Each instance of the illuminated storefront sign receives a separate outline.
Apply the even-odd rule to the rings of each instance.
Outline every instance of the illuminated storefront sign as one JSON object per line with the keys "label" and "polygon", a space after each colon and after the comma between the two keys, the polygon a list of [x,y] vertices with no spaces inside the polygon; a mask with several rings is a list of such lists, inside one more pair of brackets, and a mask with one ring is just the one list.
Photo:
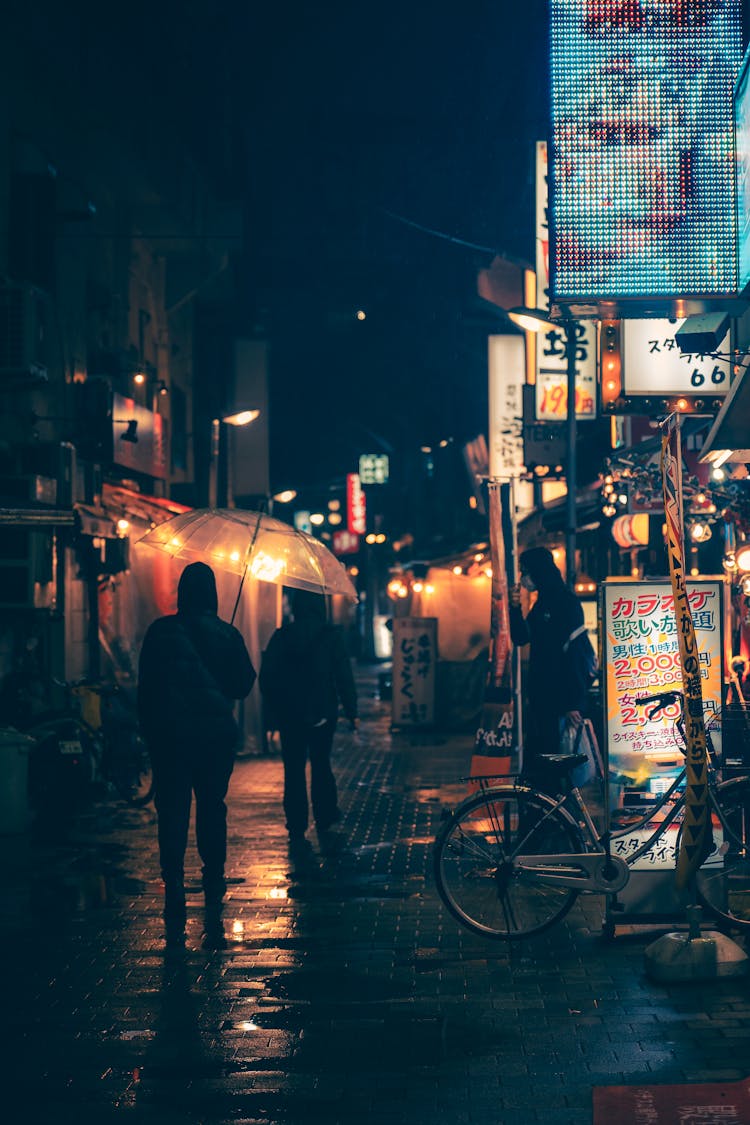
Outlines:
{"label": "illuminated storefront sign", "polygon": [[366,485],[375,484],[387,484],[389,479],[389,458],[387,454],[362,454],[359,459],[359,475],[361,483]]}
{"label": "illuminated storefront sign", "polygon": [[[630,807],[645,808],[666,791],[686,762],[675,727],[680,704],[671,704],[649,720],[649,708],[637,705],[636,699],[673,688],[683,690],[673,592],[669,580],[643,581],[608,579],[604,582],[602,611],[603,631],[602,667],[605,674],[607,764],[613,821],[617,825],[619,811]],[[723,693],[724,581],[720,579],[694,579],[686,583],[699,652],[704,713],[717,755],[721,752],[720,728],[713,723],[721,717]],[[674,869],[677,825],[670,834],[661,839],[634,865],[637,870]],[[617,838],[614,852],[626,858],[651,836],[653,825]]]}
{"label": "illuminated storefront sign", "polygon": [[525,345],[522,336],[492,335],[488,337],[489,448],[489,472],[492,479],[518,477],[523,471],[523,407],[522,390],[525,380]]}
{"label": "illuminated storefront sign", "polygon": [[349,473],[346,477],[347,519],[347,529],[350,533],[358,535],[366,533],[366,503],[365,494],[361,486],[360,476],[356,473]]}
{"label": "illuminated storefront sign", "polygon": [[[635,698],[682,686],[674,601],[669,580],[647,582],[616,579],[604,583],[603,628],[604,647],[602,665],[606,672],[607,746],[610,776],[619,775],[627,787],[657,794],[664,778],[674,776],[684,763],[673,726],[680,710],[674,705],[649,722],[645,709],[636,705]],[[699,579],[687,581],[688,595],[695,626],[700,658],[704,710],[707,717],[720,716],[722,703],[723,583],[721,579]],[[715,745],[720,742],[717,730],[711,733]]]}
{"label": "illuminated storefront sign", "polygon": [[713,355],[697,354],[683,354],[676,343],[675,334],[683,322],[658,319],[644,320],[623,320],[622,329],[623,390],[626,396],[663,394],[670,395],[703,395],[718,396],[725,395],[729,389],[731,366],[729,359],[722,357],[729,351],[729,333],[721,344],[722,354]]}
{"label": "illuminated storefront sign", "polygon": [[732,294],[737,286],[733,168],[733,86],[741,58],[740,0],[551,0],[552,163],[552,289],[555,300]]}

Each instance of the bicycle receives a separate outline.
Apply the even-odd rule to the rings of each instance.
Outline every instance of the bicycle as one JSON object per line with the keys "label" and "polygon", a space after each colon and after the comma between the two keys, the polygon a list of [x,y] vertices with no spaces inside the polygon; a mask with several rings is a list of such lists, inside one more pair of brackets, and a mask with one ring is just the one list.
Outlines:
{"label": "bicycle", "polygon": [[99,787],[111,786],[124,801],[135,808],[146,805],[153,798],[153,780],[150,759],[146,745],[137,732],[135,721],[115,701],[119,691],[116,685],[81,681],[53,681],[66,692],[66,709],[38,719],[25,732],[37,741],[30,758],[29,785],[31,806],[44,813],[60,806],[77,807],[85,803]]}
{"label": "bicycle", "polygon": [[[614,831],[599,833],[580,790],[570,782],[571,771],[586,760],[585,755],[543,755],[544,763],[555,776],[559,793],[553,797],[516,777],[496,775],[466,779],[480,787],[450,814],[436,836],[433,855],[434,876],[439,895],[450,913],[469,930],[489,938],[514,940],[536,935],[552,927],[568,913],[580,892],[614,895],[628,883],[632,866],[675,824],[678,828],[676,845],[669,845],[677,857],[684,806],[685,767],[643,815]],[[750,928],[750,776],[719,780],[720,770],[708,732],[708,798],[714,836],[713,849],[695,878],[697,900],[711,915],[729,926]],[[670,689],[636,700],[639,706],[652,706],[646,716],[651,720],[664,708],[679,702],[680,716],[675,723],[684,756],[684,698],[681,691]],[[646,828],[648,837],[624,858],[614,853],[613,842]]]}

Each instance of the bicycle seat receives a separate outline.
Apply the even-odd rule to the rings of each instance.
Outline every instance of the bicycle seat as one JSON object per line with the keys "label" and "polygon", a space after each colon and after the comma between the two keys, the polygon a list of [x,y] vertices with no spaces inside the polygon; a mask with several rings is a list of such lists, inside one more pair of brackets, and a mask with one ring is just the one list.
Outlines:
{"label": "bicycle seat", "polygon": [[539,756],[539,760],[543,762],[555,770],[563,773],[573,769],[577,766],[588,761],[587,755],[582,754],[544,754]]}

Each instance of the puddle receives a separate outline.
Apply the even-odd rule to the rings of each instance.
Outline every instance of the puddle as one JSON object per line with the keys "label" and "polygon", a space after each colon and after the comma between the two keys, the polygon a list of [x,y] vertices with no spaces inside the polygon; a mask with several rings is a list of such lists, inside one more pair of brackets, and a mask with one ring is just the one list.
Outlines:
{"label": "puddle", "polygon": [[267,982],[267,990],[273,997],[290,1001],[313,1002],[317,1005],[334,1002],[352,1004],[387,1002],[389,1000],[408,997],[410,993],[410,985],[405,982],[402,986],[385,977],[337,971],[302,971],[277,975]]}

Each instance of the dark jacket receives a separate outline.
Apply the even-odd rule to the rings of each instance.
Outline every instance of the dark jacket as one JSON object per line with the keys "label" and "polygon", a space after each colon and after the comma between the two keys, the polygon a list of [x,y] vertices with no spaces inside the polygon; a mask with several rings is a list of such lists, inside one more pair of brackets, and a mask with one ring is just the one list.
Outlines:
{"label": "dark jacket", "polygon": [[208,743],[220,748],[231,748],[238,740],[239,732],[233,716],[232,700],[246,697],[257,678],[241,634],[217,616],[217,597],[213,572],[205,564],[197,563],[184,568],[178,589],[178,613],[154,621],[145,635],[139,662],[138,702],[139,721],[143,735],[151,745],[173,746],[187,743],[200,748]]}
{"label": "dark jacket", "polygon": [[[262,659],[259,684],[263,697],[267,729],[282,729],[286,726],[313,726],[321,720],[336,721],[340,699],[346,717],[351,721],[357,717],[357,695],[351,664],[340,629],[328,624],[318,612],[302,610],[303,600],[295,598],[295,621],[285,624],[273,634]],[[318,600],[324,611],[323,599],[317,596]]]}
{"label": "dark jacket", "polygon": [[564,652],[564,647],[573,632],[585,623],[580,601],[566,585],[553,562],[548,566],[545,556],[553,557],[546,551],[537,553],[532,550],[522,555],[521,562],[537,587],[538,595],[535,603],[525,620],[519,607],[510,606],[510,621],[511,639],[515,645],[530,644],[527,690],[530,705],[560,715],[572,710],[583,710],[586,705],[589,683],[577,664]]}

